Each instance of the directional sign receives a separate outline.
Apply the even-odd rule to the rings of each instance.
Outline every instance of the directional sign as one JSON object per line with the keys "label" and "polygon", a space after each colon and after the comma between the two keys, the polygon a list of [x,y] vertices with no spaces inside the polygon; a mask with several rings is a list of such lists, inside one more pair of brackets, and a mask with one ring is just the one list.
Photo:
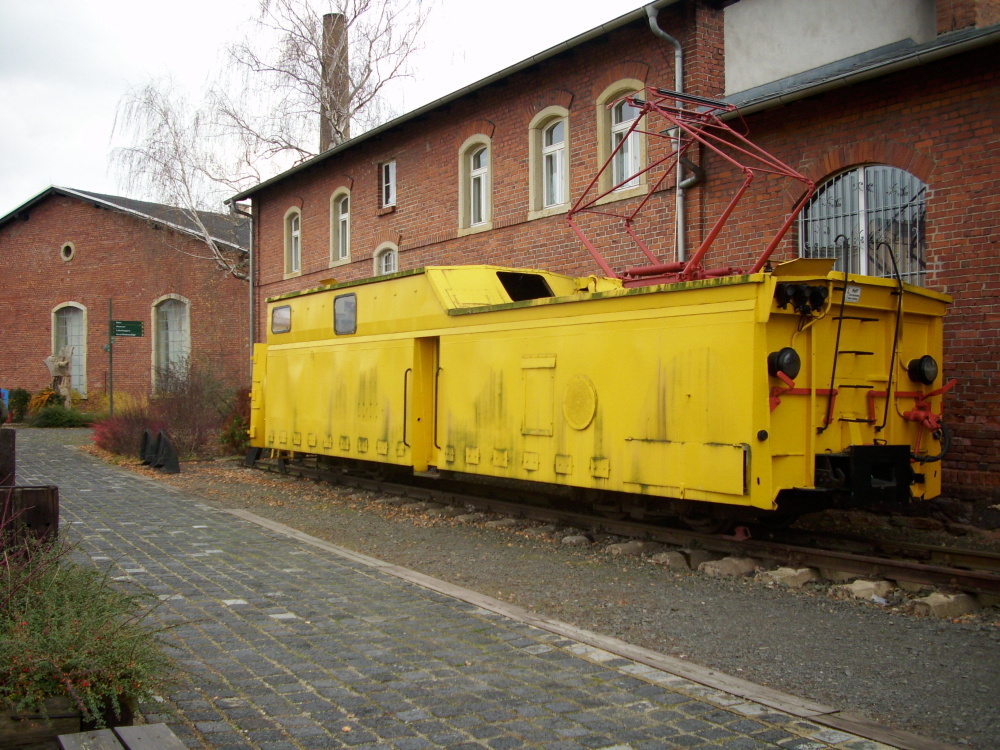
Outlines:
{"label": "directional sign", "polygon": [[144,333],[143,321],[131,321],[111,320],[111,335],[117,337],[142,337]]}

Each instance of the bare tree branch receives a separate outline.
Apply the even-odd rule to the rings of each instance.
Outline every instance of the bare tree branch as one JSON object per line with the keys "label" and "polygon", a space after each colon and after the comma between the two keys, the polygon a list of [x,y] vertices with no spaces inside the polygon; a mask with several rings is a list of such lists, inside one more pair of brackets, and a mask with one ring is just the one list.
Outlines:
{"label": "bare tree branch", "polygon": [[[204,94],[204,104],[195,107],[168,82],[151,82],[130,92],[120,103],[112,135],[130,144],[112,150],[112,165],[124,187],[181,208],[202,236],[216,265],[241,279],[247,275],[229,250],[212,237],[199,212],[234,194],[318,153],[321,128],[330,148],[389,119],[396,112],[386,99],[386,86],[410,75],[408,64],[429,13],[432,0],[260,0],[259,11],[243,39],[225,48],[230,65]],[[323,36],[325,14],[340,14],[337,22],[346,33]],[[343,63],[324,78],[324,60]]]}

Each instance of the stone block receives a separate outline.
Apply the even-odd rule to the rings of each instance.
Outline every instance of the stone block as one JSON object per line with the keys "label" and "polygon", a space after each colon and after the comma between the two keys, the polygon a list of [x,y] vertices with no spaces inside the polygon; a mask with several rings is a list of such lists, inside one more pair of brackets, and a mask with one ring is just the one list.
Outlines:
{"label": "stone block", "polygon": [[637,540],[631,540],[627,542],[612,544],[605,548],[605,552],[619,557],[619,555],[636,557],[646,554],[654,554],[663,550],[663,545],[655,543]]}
{"label": "stone block", "polygon": [[470,513],[467,513],[454,517],[459,521],[467,523],[475,523],[480,522],[486,519],[487,515],[481,512],[474,512]]}
{"label": "stone block", "polygon": [[830,592],[832,597],[838,599],[856,599],[871,600],[875,597],[884,598],[895,589],[894,584],[888,581],[857,580],[849,584],[834,586]]}
{"label": "stone block", "polygon": [[928,616],[942,619],[958,617],[976,612],[979,608],[979,603],[974,597],[964,593],[956,594],[946,594],[935,592],[926,597],[914,600],[911,604],[912,612],[919,616]]}
{"label": "stone block", "polygon": [[689,565],[688,558],[682,552],[675,550],[671,550],[652,555],[650,559],[653,563],[664,565],[670,568],[685,569],[689,569]]}
{"label": "stone block", "polygon": [[711,560],[701,563],[696,570],[714,577],[734,577],[750,575],[756,571],[763,564],[760,560],[748,557],[728,557],[718,560]]}
{"label": "stone block", "polygon": [[581,535],[572,535],[564,537],[561,541],[561,544],[565,546],[588,546],[592,543],[588,536]]}
{"label": "stone block", "polygon": [[801,588],[807,583],[821,579],[819,573],[815,568],[794,568],[782,567],[771,571],[762,572],[761,579],[767,581],[791,588]]}

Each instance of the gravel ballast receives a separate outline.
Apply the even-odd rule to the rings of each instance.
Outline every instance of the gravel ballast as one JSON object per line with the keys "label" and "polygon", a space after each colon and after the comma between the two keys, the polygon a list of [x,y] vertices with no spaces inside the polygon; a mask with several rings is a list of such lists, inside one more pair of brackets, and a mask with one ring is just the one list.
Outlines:
{"label": "gravel ballast", "polygon": [[129,467],[230,508],[244,509],[325,540],[605,635],[864,716],[882,724],[976,750],[1000,749],[1000,616],[994,606],[971,616],[946,620],[914,616],[898,598],[883,604],[831,598],[829,582],[814,582],[795,590],[753,578],[717,578],[604,551],[616,538],[601,538],[582,544],[562,544],[563,539],[580,531],[539,529],[524,522],[507,527],[488,524],[498,516],[468,518],[426,509],[387,496],[247,469],[236,460],[184,463],[181,475],[162,475],[134,466]]}

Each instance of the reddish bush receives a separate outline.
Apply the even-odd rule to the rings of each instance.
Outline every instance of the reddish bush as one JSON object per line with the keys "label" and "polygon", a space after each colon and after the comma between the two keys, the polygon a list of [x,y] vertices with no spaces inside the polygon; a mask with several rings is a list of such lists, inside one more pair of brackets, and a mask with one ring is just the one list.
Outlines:
{"label": "reddish bush", "polygon": [[93,427],[93,440],[99,448],[120,455],[138,456],[141,441],[144,430],[149,429],[154,432],[162,428],[162,423],[150,414],[148,408],[142,405],[133,405],[120,411],[114,416],[95,423]]}

